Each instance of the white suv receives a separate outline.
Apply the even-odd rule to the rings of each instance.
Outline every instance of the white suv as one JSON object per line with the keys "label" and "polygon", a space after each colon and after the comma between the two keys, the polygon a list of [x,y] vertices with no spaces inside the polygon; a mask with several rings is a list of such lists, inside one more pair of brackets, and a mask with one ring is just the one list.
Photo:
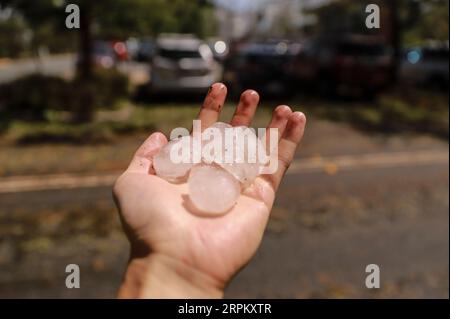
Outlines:
{"label": "white suv", "polygon": [[153,92],[172,91],[195,92],[202,92],[215,82],[220,80],[222,76],[222,67],[214,59],[213,54],[207,44],[198,39],[191,36],[174,35],[158,37],[156,43],[156,47],[151,70],[151,88]]}

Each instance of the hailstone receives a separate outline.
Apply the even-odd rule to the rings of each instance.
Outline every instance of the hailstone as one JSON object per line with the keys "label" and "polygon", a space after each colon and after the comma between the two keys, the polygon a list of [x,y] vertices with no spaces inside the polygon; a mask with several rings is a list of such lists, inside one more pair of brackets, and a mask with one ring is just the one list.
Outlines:
{"label": "hailstone", "polygon": [[229,173],[220,167],[213,165],[200,164],[193,167],[190,172],[188,180],[188,186],[190,199],[197,209],[203,212],[213,215],[219,215],[231,209],[235,204],[240,194],[241,188],[239,182]]}
{"label": "hailstone", "polygon": [[227,142],[226,148],[232,148],[234,152],[233,162],[216,163],[229,172],[242,183],[245,187],[251,184],[259,174],[260,167],[260,163],[258,159],[258,151],[262,149],[263,145],[254,132],[254,131],[247,127],[243,126],[233,128],[233,139]]}
{"label": "hailstone", "polygon": [[[176,162],[174,158],[171,158],[171,154],[176,153],[181,160],[181,154],[183,147],[185,147],[191,143],[189,136],[169,141],[153,158],[153,166],[156,174],[160,177],[168,181],[174,183],[185,182],[189,171],[193,165],[192,161]],[[188,151],[189,157],[192,157],[192,152]]]}
{"label": "hailstone", "polygon": [[[202,133],[200,147],[194,147],[193,139],[190,135],[171,141],[161,149],[159,153],[154,156],[153,163],[156,174],[160,177],[172,183],[188,182],[189,197],[194,206],[201,212],[212,215],[224,214],[234,206],[243,188],[249,186],[259,174],[261,165],[258,159],[258,152],[262,150],[263,146],[260,140],[256,135],[254,131],[245,126],[234,127],[226,123],[218,122],[209,127],[218,130],[214,132],[208,128]],[[194,157],[199,159],[202,163],[194,162]],[[184,155],[184,161],[180,162],[180,155]],[[200,155],[197,148],[201,149]],[[179,161],[174,161],[174,156]],[[189,157],[187,162],[185,156]],[[220,138],[219,142],[216,138]]]}

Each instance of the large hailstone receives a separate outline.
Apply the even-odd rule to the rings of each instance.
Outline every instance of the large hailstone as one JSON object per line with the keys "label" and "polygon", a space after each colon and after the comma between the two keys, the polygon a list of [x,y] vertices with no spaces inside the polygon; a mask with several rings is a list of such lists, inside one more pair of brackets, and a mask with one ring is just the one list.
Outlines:
{"label": "large hailstone", "polygon": [[[208,128],[202,133],[202,162],[209,164],[215,163],[221,165],[224,161],[225,153],[229,147],[232,147],[232,145],[227,145],[225,141],[225,135],[226,129],[231,129],[233,128],[230,124],[221,122],[216,122]],[[217,141],[213,138],[217,135],[212,135],[212,130],[216,130],[220,135],[220,139],[221,140]],[[213,144],[217,144],[220,145],[220,149],[213,147]],[[211,145],[211,148],[208,148],[208,145]]]}
{"label": "large hailstone", "polygon": [[190,158],[189,161],[183,162],[175,162],[171,157],[171,153],[176,153],[180,157],[182,156],[182,152],[183,148],[188,147],[191,143],[191,138],[188,136],[182,138],[169,141],[153,158],[153,167],[157,175],[162,178],[170,182],[175,183],[184,182],[186,179],[189,171],[193,165],[191,160],[192,158],[192,151],[187,152]]}
{"label": "large hailstone", "polygon": [[[245,126],[233,127],[226,123],[218,122],[210,127],[218,129],[221,134],[222,140],[222,149],[215,149],[215,154],[213,154],[213,159],[208,161],[203,157],[204,162],[209,163],[213,162],[219,165],[230,173],[244,185],[244,187],[250,185],[259,174],[260,167],[260,163],[258,159],[258,151],[263,149],[263,145],[253,130]],[[227,150],[233,153],[231,159],[226,157]],[[225,131],[232,131],[228,136],[229,138],[225,138]]]}
{"label": "large hailstone", "polygon": [[220,215],[232,208],[235,204],[240,194],[241,188],[239,182],[229,173],[220,167],[213,165],[200,164],[193,167],[190,172],[188,182],[189,196],[196,208],[203,212],[213,215]]}
{"label": "large hailstone", "polygon": [[[204,213],[214,215],[223,214],[234,206],[241,192],[241,185],[247,188],[259,174],[260,166],[258,159],[258,151],[263,149],[263,145],[254,132],[247,127],[233,127],[228,123],[217,122],[210,127],[217,129],[220,135],[210,134],[211,139],[206,140],[207,134],[212,132],[208,129],[203,132],[201,144],[202,154],[198,154],[198,149],[193,149],[193,138],[189,136],[171,141],[160,150],[153,160],[153,164],[156,174],[167,181],[177,183],[188,180],[188,190],[190,199],[196,208]],[[190,162],[177,162],[172,160],[171,155],[181,155],[190,156]],[[200,155],[202,164],[193,165],[194,153]],[[214,145],[214,140],[222,147],[207,147]],[[220,136],[220,141],[213,139]],[[245,136],[244,143],[242,137]]]}

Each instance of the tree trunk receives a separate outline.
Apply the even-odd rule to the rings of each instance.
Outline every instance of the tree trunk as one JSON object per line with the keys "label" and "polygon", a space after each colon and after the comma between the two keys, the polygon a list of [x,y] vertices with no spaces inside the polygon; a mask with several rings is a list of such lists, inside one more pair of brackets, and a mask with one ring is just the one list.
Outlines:
{"label": "tree trunk", "polygon": [[399,7],[398,0],[388,0],[387,5],[389,9],[389,28],[390,42],[393,52],[393,63],[391,79],[393,84],[396,84],[398,79],[398,74],[401,56],[401,29],[400,31],[401,25],[399,19]]}
{"label": "tree trunk", "polygon": [[93,104],[95,91],[90,88],[93,82],[93,71],[92,50],[91,15],[92,13],[90,1],[84,1],[80,6],[80,22],[81,26],[79,32],[79,62],[75,87],[78,97],[73,116],[74,122],[80,123],[84,122],[88,122],[92,120],[94,113],[94,106]]}
{"label": "tree trunk", "polygon": [[80,66],[79,73],[80,77],[86,79],[90,79],[92,75],[92,44],[90,6],[88,2],[87,2],[82,5],[81,10],[80,23],[81,21],[80,38]]}

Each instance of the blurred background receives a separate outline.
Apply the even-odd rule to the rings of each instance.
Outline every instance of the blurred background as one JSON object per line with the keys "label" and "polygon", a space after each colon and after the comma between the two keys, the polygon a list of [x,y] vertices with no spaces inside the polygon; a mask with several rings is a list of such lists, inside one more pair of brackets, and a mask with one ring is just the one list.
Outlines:
{"label": "blurred background", "polygon": [[[253,126],[264,127],[275,105],[287,104],[308,114],[308,128],[301,148],[281,188],[261,248],[250,264],[237,276],[225,293],[227,297],[340,298],[449,298],[449,203],[448,162],[449,2],[445,0],[375,0],[369,1],[329,0],[170,0],[69,1],[80,6],[81,29],[68,29],[65,25],[67,0],[0,0],[0,298],[39,297],[95,298],[114,297],[126,265],[128,249],[111,196],[111,184],[128,163],[134,151],[150,133],[158,129],[168,134],[173,127],[189,127],[209,86],[217,80],[227,84],[230,94],[221,119],[228,120],[241,91],[248,88],[259,90],[262,102]],[[81,289],[65,288],[65,265],[75,263],[81,267]],[[381,289],[365,288],[366,265],[375,263],[381,268]],[[374,2],[380,7],[380,29],[367,29],[365,7]]]}

